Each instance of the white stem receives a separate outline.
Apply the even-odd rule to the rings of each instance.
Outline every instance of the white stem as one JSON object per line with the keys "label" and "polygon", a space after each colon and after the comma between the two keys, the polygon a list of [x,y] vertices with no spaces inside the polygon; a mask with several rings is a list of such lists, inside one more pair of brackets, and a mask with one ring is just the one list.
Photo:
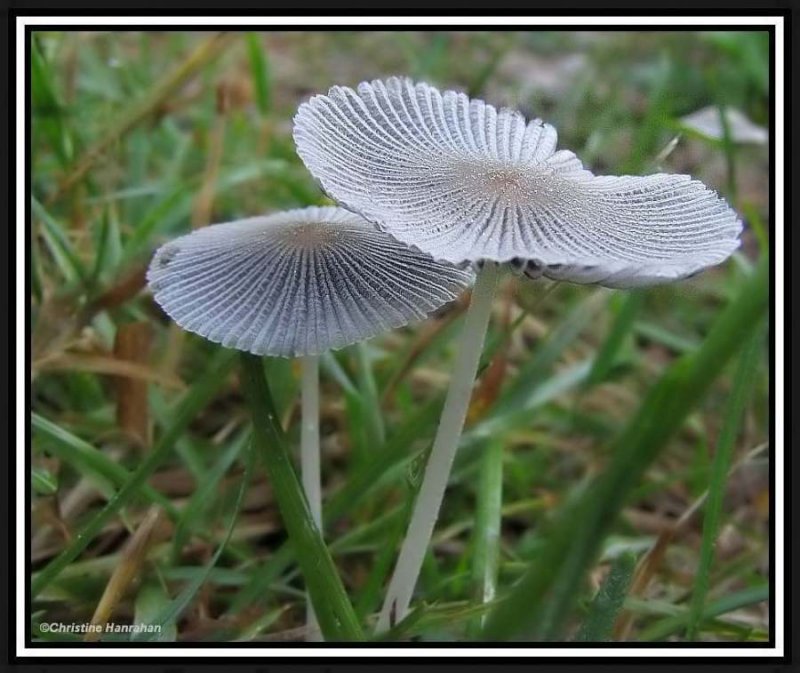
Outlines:
{"label": "white stem", "polygon": [[[321,481],[319,431],[319,356],[303,356],[301,360],[301,467],[302,483],[311,513],[318,528],[322,531],[321,506]],[[308,600],[306,625],[308,629],[307,640],[312,641],[322,640],[317,620],[310,600]]]}
{"label": "white stem", "polygon": [[440,509],[466,417],[490,316],[499,270],[498,264],[486,262],[477,277],[460,336],[454,369],[439,424],[409,525],[376,627],[379,633],[386,631],[406,615],[425,555]]}

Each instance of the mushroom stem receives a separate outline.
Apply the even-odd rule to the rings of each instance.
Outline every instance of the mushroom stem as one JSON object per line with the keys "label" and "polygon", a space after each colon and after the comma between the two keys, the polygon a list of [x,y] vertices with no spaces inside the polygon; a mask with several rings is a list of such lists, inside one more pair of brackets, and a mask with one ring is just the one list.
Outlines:
{"label": "mushroom stem", "polygon": [[[317,526],[322,533],[321,504],[321,482],[319,432],[319,359],[316,355],[301,357],[301,467],[302,483],[310,511]],[[311,601],[308,599],[306,624],[308,631],[307,640],[312,641],[322,640],[321,634]]]}
{"label": "mushroom stem", "polygon": [[430,453],[407,532],[387,592],[377,625],[377,632],[385,632],[406,615],[439,512],[465,421],[488,325],[500,266],[491,262],[485,262],[477,277],[460,336],[454,369],[434,442]]}

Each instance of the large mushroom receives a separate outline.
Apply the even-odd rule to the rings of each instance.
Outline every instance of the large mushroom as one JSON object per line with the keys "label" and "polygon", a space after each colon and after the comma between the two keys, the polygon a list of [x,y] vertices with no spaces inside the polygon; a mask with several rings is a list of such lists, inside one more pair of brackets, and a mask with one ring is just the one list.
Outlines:
{"label": "large mushroom", "polygon": [[735,212],[713,191],[686,175],[595,176],[568,150],[556,150],[557,130],[538,119],[528,122],[518,111],[500,109],[452,90],[442,93],[430,85],[399,78],[361,83],[356,90],[339,85],[301,105],[295,117],[294,136],[299,155],[330,197],[373,222],[394,237],[440,260],[459,264],[470,262],[480,266],[442,416],[411,520],[377,625],[383,631],[406,613],[438,513],[460,437],[489,317],[500,264],[511,263],[528,275],[621,288],[644,286],[682,279],[723,261],[738,247],[741,224]]}
{"label": "large mushroom", "polygon": [[[311,207],[209,226],[169,242],[156,251],[146,276],[155,300],[178,325],[224,346],[259,355],[301,358],[302,380],[301,472],[304,489],[317,525],[321,528],[321,503],[319,437],[319,355],[331,349],[338,349],[424,318],[458,296],[474,279],[473,271],[438,261],[401,243],[357,215],[339,207]],[[309,606],[309,627],[315,624],[313,612]]]}

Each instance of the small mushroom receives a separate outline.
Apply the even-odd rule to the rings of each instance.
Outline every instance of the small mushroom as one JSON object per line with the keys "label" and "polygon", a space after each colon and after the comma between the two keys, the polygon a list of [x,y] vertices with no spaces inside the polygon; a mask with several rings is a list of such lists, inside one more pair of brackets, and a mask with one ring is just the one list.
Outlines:
{"label": "small mushroom", "polygon": [[301,105],[295,117],[294,136],[299,156],[330,196],[400,240],[439,259],[457,264],[472,262],[480,267],[443,413],[409,526],[379,620],[379,630],[384,630],[406,613],[438,513],[462,429],[487,326],[499,265],[509,263],[533,276],[620,288],[646,286],[685,278],[727,259],[740,244],[741,223],[735,212],[713,191],[687,175],[594,176],[570,150],[557,150],[557,130],[538,119],[527,122],[520,112],[495,107],[452,90],[442,93],[430,85],[399,78],[361,83],[355,90],[339,85]]}
{"label": "small mushroom", "polygon": [[[155,300],[178,325],[224,346],[261,355],[301,357],[302,381],[301,469],[304,489],[317,525],[321,527],[321,502],[319,446],[319,391],[318,356],[424,318],[458,296],[475,277],[471,270],[440,262],[393,239],[356,214],[337,207],[312,207],[209,226],[165,244],[155,252],[146,277]],[[309,627],[314,625],[313,613],[309,612]]]}

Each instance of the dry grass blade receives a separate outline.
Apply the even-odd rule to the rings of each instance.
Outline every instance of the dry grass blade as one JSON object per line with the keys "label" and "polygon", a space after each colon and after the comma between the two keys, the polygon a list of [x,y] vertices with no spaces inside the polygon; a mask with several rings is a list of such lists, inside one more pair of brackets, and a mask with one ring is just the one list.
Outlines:
{"label": "dry grass blade", "polygon": [[145,285],[147,265],[142,265],[129,272],[117,283],[96,297],[87,307],[84,318],[86,322],[98,312],[120,306],[137,295]]}
{"label": "dry grass blade", "polygon": [[50,357],[67,349],[76,340],[76,336],[83,324],[79,313],[76,309],[77,300],[74,295],[68,296],[56,296],[48,297],[39,307],[38,313],[31,334],[31,341],[32,379],[35,374],[36,362]]}
{"label": "dry grass blade", "polygon": [[207,225],[211,222],[216,185],[224,148],[226,117],[227,111],[231,104],[231,89],[224,80],[217,86],[216,97],[216,119],[208,140],[208,154],[204,173],[199,191],[195,198],[192,216],[192,228],[196,229]]}
{"label": "dry grass blade", "polygon": [[[91,621],[92,627],[105,626],[115,607],[138,575],[156,536],[162,510],[153,505],[127,544],[96,608]],[[91,629],[85,636],[85,641],[92,641],[99,640],[102,635],[102,629],[98,630]]]}
{"label": "dry grass blade", "polygon": [[57,199],[81,181],[102,154],[121,137],[159,108],[168,97],[180,89],[187,81],[221,53],[236,36],[230,33],[219,33],[202,42],[187,58],[155,84],[150,93],[120,116],[117,122],[93,145],[85,152],[71,171],[61,182],[56,193],[51,200]]}
{"label": "dry grass blade", "polygon": [[[235,97],[232,93],[231,88],[226,82],[221,82],[216,88],[216,118],[208,140],[207,158],[200,188],[194,200],[191,216],[191,226],[194,231],[211,223],[217,182],[225,144],[226,115]],[[161,364],[162,373],[167,376],[172,376],[178,370],[187,334],[175,324],[171,322],[168,332],[167,346]]]}
{"label": "dry grass blade", "polygon": [[186,385],[174,375],[161,373],[149,367],[134,362],[117,359],[111,356],[74,353],[64,353],[33,363],[33,369],[37,371],[78,371],[98,373],[131,378],[136,380],[157,383],[166,387],[178,390],[186,390]]}
{"label": "dry grass blade", "polygon": [[[661,532],[653,545],[639,561],[635,569],[629,592],[632,597],[641,596],[657,572],[672,541],[684,532],[708,498],[708,490],[706,490],[686,509],[673,525]],[[635,614],[623,610],[620,615],[614,628],[614,638],[618,641],[624,641],[629,637]],[[729,471],[729,475],[733,474],[743,466],[752,460],[768,447],[768,444],[761,444],[742,457]]]}
{"label": "dry grass blade", "polygon": [[391,377],[384,387],[381,402],[382,406],[386,406],[391,400],[398,385],[411,370],[418,359],[428,348],[438,335],[463,314],[469,302],[469,295],[459,299],[441,319],[431,322],[423,328],[412,347],[409,351],[402,364]]}
{"label": "dry grass blade", "polygon": [[137,295],[144,286],[146,267],[142,266],[128,273],[117,283],[100,294],[82,309],[79,307],[80,296],[74,293],[49,297],[41,306],[33,329],[31,344],[34,377],[39,364],[63,353],[78,341],[81,329],[89,323],[95,315],[102,311],[120,306]]}
{"label": "dry grass blade", "polygon": [[[147,379],[122,376],[117,379],[116,392],[116,417],[118,425],[125,435],[131,438],[141,446],[147,446],[149,442],[149,415],[147,395]],[[114,347],[114,355],[120,362],[129,362],[146,367],[151,343],[152,331],[150,323],[146,322],[122,324],[116,332]]]}
{"label": "dry grass blade", "polygon": [[466,423],[467,427],[484,417],[489,409],[497,399],[505,379],[508,361],[508,346],[512,330],[511,321],[511,309],[513,302],[513,291],[514,285],[510,285],[504,300],[501,333],[501,341],[490,363],[481,374],[471,399],[467,414]]}

